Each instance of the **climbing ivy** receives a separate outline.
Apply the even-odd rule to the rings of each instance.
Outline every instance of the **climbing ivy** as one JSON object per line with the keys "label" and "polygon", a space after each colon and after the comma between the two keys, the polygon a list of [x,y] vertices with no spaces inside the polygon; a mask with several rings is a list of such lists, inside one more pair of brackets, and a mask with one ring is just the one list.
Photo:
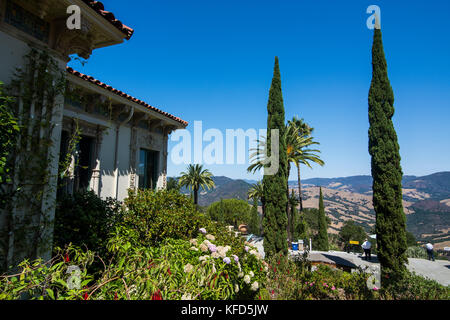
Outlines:
{"label": "climbing ivy", "polygon": [[64,102],[64,93],[66,85],[65,74],[57,63],[48,52],[31,48],[29,52],[24,58],[23,68],[17,68],[10,85],[6,88],[9,96],[2,99],[10,110],[9,119],[13,121],[12,128],[15,140],[9,140],[9,158],[2,155],[3,160],[8,160],[8,166],[2,172],[7,174],[7,186],[0,189],[0,199],[4,194],[13,192],[13,196],[0,208],[4,227],[0,231],[0,262],[3,269],[15,265],[25,258],[34,258],[49,250],[51,245],[51,238],[52,214],[55,203],[53,188],[56,188],[57,177],[52,172],[52,166],[55,155],[50,152],[53,145],[56,141],[54,134],[55,120],[62,116],[57,112],[62,112],[61,106]]}

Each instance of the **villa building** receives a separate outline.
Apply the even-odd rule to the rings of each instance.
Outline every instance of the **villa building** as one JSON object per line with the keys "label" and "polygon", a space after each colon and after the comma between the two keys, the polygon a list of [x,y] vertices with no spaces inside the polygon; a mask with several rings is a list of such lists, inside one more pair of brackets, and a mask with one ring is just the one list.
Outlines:
{"label": "villa building", "polygon": [[[30,236],[26,242],[42,238],[42,243],[37,243],[31,252],[15,238],[16,227],[27,210],[27,203],[11,204],[11,208],[0,212],[0,231],[4,245],[0,257],[4,254],[4,264],[11,265],[25,257],[50,257],[51,249],[43,243],[51,241],[53,229],[49,225],[42,226],[42,221],[54,219],[54,201],[59,193],[72,193],[79,190],[92,190],[102,198],[112,197],[122,201],[127,195],[128,189],[145,188],[165,188],[168,151],[168,135],[175,130],[186,128],[187,122],[110,86],[94,78],[67,67],[70,55],[76,54],[87,60],[95,49],[116,45],[130,39],[134,31],[117,19],[113,13],[106,11],[101,2],[89,0],[0,0],[0,81],[7,85],[15,75],[15,69],[24,67],[25,57],[31,48],[49,53],[66,77],[66,90],[76,94],[77,99],[62,93],[55,105],[51,120],[53,127],[48,155],[49,182],[42,188],[45,196],[41,198],[39,218],[33,220],[38,229],[46,229],[37,236]],[[70,171],[63,184],[58,173],[59,166],[69,150],[69,141],[75,132],[79,132],[81,138],[71,157]],[[81,10],[81,29],[69,29],[66,24],[68,17],[68,6],[76,5]],[[17,177],[13,177],[12,188],[20,184]]]}

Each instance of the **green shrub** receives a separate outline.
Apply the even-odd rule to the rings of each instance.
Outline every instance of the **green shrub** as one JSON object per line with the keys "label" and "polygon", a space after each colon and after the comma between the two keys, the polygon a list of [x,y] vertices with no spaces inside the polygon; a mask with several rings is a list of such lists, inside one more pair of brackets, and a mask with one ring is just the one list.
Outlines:
{"label": "green shrub", "polygon": [[373,299],[377,297],[377,293],[367,287],[367,281],[370,275],[362,272],[349,273],[323,265],[317,266],[316,270],[312,271],[311,265],[306,258],[307,252],[302,258],[293,261],[282,256],[278,256],[268,261],[269,265],[269,272],[266,290],[268,294],[267,299],[286,300],[359,300]]}
{"label": "green shrub", "polygon": [[251,219],[251,207],[247,201],[236,199],[226,199],[219,201],[212,204],[208,207],[207,212],[208,216],[213,220],[237,227],[241,224],[249,224]]}
{"label": "green shrub", "polygon": [[427,259],[428,257],[428,256],[424,248],[417,246],[411,246],[407,248],[406,254],[408,258],[414,258]]}
{"label": "green shrub", "polygon": [[58,200],[55,215],[54,242],[54,246],[63,248],[70,243],[76,246],[85,246],[89,249],[103,255],[105,252],[109,234],[114,227],[122,218],[122,213],[121,204],[113,199],[102,200],[92,191],[86,191],[64,196]]}
{"label": "green shrub", "polygon": [[175,239],[190,239],[197,234],[198,230],[206,218],[198,212],[195,206],[189,198],[182,194],[174,190],[169,191],[165,190],[158,191],[148,190],[139,190],[136,192],[129,190],[129,196],[124,202],[127,210],[124,214],[122,230],[132,233],[134,241],[133,245],[152,246],[156,246],[166,239],[170,238]]}
{"label": "green shrub", "polygon": [[406,274],[401,281],[386,288],[383,288],[380,292],[384,299],[407,300],[450,300],[450,287],[442,285],[433,280],[427,279],[414,273],[407,271]]}
{"label": "green shrub", "polygon": [[[242,239],[231,245],[222,242],[210,233],[204,234],[200,232],[198,237],[190,240],[178,239],[166,239],[157,247],[133,246],[127,237],[118,232],[108,241],[108,251],[112,258],[105,261],[90,251],[86,251],[76,247],[70,246],[63,250],[57,248],[55,257],[45,264],[39,260],[31,263],[24,261],[20,266],[20,272],[16,275],[0,277],[0,299],[48,299],[71,300],[75,299],[94,300],[116,300],[120,299],[135,300],[153,299],[151,300],[206,299],[220,300],[229,299],[253,299],[260,296],[260,290],[265,284],[266,272],[260,256],[251,246],[246,246]],[[79,270],[79,286],[71,289],[67,286],[71,281],[70,266],[77,266]],[[95,260],[101,260],[104,266],[100,276],[95,277],[88,272]]]}

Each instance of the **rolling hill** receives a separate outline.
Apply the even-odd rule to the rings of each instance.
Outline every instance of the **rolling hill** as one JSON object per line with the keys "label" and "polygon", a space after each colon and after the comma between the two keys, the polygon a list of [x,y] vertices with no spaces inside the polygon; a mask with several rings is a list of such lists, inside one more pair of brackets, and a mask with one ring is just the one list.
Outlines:
{"label": "rolling hill", "polygon": [[[420,241],[432,241],[436,243],[442,243],[450,241],[450,172],[441,172],[420,177],[414,176],[403,176],[403,204],[407,220],[407,227],[416,237]],[[375,224],[375,214],[372,204],[372,176],[353,176],[349,177],[304,179],[302,183],[302,187],[305,207],[318,207],[318,201],[319,187],[322,187],[326,212],[332,222],[329,229],[329,233],[338,233],[345,220],[352,219],[368,230]],[[221,176],[212,178],[217,186],[212,190],[202,191],[199,196],[199,205],[208,206],[212,203],[224,199],[233,198],[247,200],[247,190],[257,181],[247,180],[236,180]],[[297,181],[289,181],[289,188],[297,194]],[[185,188],[182,192],[189,193]]]}

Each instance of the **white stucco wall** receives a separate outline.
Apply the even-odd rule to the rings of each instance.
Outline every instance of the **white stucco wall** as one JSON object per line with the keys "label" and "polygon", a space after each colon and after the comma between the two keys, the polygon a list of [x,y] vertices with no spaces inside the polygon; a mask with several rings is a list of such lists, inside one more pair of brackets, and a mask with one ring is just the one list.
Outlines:
{"label": "white stucco wall", "polygon": [[114,158],[115,138],[116,136],[114,128],[110,128],[104,132],[100,155],[100,171],[101,173],[100,196],[104,199],[108,197],[115,197],[114,192]]}
{"label": "white stucco wall", "polygon": [[131,172],[130,161],[130,139],[131,131],[130,127],[126,126],[121,126],[119,129],[118,157],[118,182],[117,199],[121,201],[128,196],[127,191],[129,187],[130,176]]}

